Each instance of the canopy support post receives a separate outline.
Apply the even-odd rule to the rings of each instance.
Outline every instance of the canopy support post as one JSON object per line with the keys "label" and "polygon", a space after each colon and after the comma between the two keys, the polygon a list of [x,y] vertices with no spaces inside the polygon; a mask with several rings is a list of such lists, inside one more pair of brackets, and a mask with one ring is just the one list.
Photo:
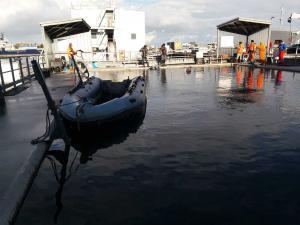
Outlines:
{"label": "canopy support post", "polygon": [[217,27],[217,61],[219,57],[219,49],[220,51],[219,44],[219,39],[220,31]]}
{"label": "canopy support post", "polygon": [[267,45],[267,56],[270,52],[270,46],[271,32],[270,26],[269,24],[268,30]]}

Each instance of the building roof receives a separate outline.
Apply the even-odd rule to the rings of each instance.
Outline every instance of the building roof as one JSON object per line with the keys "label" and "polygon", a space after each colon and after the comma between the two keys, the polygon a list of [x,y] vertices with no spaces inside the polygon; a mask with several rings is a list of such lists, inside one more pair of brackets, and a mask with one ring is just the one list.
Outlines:
{"label": "building roof", "polygon": [[70,19],[53,21],[45,22],[40,23],[40,24],[44,29],[47,34],[52,40],[54,39],[68,36],[87,32],[90,31],[90,27],[86,22],[85,20],[81,18],[76,18],[78,19]]}
{"label": "building roof", "polygon": [[268,20],[262,20],[247,18],[243,18],[239,17],[221,24],[217,26],[218,29],[222,31],[238,34],[243,35],[249,36],[251,35],[267,28],[271,25],[272,22]]}

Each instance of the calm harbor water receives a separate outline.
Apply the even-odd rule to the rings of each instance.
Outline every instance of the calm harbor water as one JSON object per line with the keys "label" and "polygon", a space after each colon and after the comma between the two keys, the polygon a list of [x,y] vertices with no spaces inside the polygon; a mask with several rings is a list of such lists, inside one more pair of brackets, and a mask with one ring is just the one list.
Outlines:
{"label": "calm harbor water", "polygon": [[[106,132],[94,133],[86,146],[87,154],[82,154],[73,149],[69,157],[70,164],[74,160],[70,177],[64,185],[62,199],[63,208],[58,217],[57,224],[107,224],[145,224],[149,225],[186,224],[300,224],[300,218],[300,87],[300,74],[279,71],[251,70],[247,68],[212,67],[192,69],[190,73],[184,69],[169,69],[145,72],[148,102],[145,118]],[[54,224],[54,216],[57,210],[55,195],[58,187],[50,162],[45,160],[21,211],[16,224]],[[127,78],[128,74],[114,73],[101,74],[101,78],[119,80]]]}

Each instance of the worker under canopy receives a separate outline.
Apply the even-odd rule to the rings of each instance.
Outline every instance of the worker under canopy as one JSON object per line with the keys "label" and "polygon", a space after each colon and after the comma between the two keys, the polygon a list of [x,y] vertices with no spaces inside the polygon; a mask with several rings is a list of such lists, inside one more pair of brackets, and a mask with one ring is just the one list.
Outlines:
{"label": "worker under canopy", "polygon": [[266,43],[269,49],[269,44],[268,44],[270,40],[271,31],[270,27],[272,22],[268,20],[262,20],[247,18],[246,18],[239,17],[234,19],[227,22],[221,24],[217,26],[217,41],[218,43],[217,56],[219,56],[219,47],[220,31],[222,31],[236,34],[246,36],[246,44],[248,44],[249,40],[249,36],[253,35],[267,29],[267,34]]}
{"label": "worker under canopy", "polygon": [[76,18],[78,19],[70,19],[54,21],[44,22],[40,24],[42,28],[42,33],[44,49],[46,65],[49,69],[51,59],[54,57],[52,46],[53,40],[56,39],[66,37],[73,35],[89,32],[90,30],[90,26],[86,23],[84,19],[80,18]]}

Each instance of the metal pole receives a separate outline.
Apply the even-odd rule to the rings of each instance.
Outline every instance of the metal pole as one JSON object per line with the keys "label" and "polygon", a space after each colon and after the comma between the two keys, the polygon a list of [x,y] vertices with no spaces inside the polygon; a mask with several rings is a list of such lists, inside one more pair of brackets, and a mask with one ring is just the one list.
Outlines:
{"label": "metal pole", "polygon": [[12,76],[14,88],[16,88],[16,83],[15,78],[13,65],[12,58],[9,58],[9,61],[11,69]]}
{"label": "metal pole", "polygon": [[267,45],[267,55],[270,54],[270,46],[271,32],[270,26],[269,24],[268,30]]}
{"label": "metal pole", "polygon": [[0,86],[0,107],[5,105],[5,103],[4,90],[1,84]]}
{"label": "metal pole", "polygon": [[26,60],[27,68],[28,75],[31,79],[30,68],[28,57],[26,57]]}
{"label": "metal pole", "polygon": [[73,55],[72,54],[72,58],[74,65],[76,71],[79,79],[80,84],[84,83],[83,82],[80,72],[80,71],[77,64]]}
{"label": "metal pole", "polygon": [[219,57],[219,36],[220,34],[219,29],[217,29],[217,60]]}
{"label": "metal pole", "polygon": [[[5,85],[4,80],[2,68],[1,59],[0,60],[0,74],[1,80],[1,84],[4,88],[4,86]],[[5,92],[5,89],[4,90]]]}
{"label": "metal pole", "polygon": [[5,91],[4,86],[4,82],[2,70],[1,61],[0,59],[0,75],[1,79],[0,92],[0,106],[5,104],[5,100],[4,95]]}
{"label": "metal pole", "polygon": [[58,112],[58,110],[55,102],[53,99],[47,86],[44,79],[43,73],[39,65],[36,60],[33,60],[32,63],[33,68],[36,78],[41,86],[47,101],[49,109],[50,109],[55,120],[56,125],[56,129],[57,128],[61,138],[64,140],[66,146],[69,146],[70,144],[70,140],[65,129],[65,127],[61,117]]}
{"label": "metal pole", "polygon": [[293,42],[292,31],[292,20],[290,23],[290,33],[291,37],[290,40],[290,44],[291,46]]}
{"label": "metal pole", "polygon": [[25,82],[24,81],[24,77],[22,65],[21,58],[19,60],[19,68],[21,76],[22,83],[24,84]]}

